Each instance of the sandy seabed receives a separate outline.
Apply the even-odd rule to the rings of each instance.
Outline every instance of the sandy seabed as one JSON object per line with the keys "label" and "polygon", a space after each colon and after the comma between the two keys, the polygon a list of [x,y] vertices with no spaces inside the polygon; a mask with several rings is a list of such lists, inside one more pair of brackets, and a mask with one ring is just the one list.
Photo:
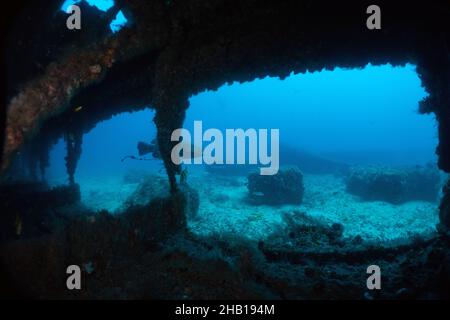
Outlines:
{"label": "sandy seabed", "polygon": [[[296,212],[303,212],[328,224],[341,223],[344,227],[344,236],[353,237],[359,235],[365,240],[384,241],[408,238],[418,235],[424,235],[434,232],[438,219],[438,202],[415,201],[397,205],[379,201],[360,201],[358,197],[346,192],[343,178],[330,175],[304,175],[305,194],[302,205],[287,205],[279,206],[255,205],[248,201],[248,193],[246,185],[247,177],[213,175],[203,171],[199,171],[189,175],[189,184],[200,193],[200,207],[197,217],[187,222],[189,227],[195,234],[204,235],[236,234],[255,240],[263,240],[284,226],[283,213]],[[138,183],[124,183],[122,176],[107,176],[105,177],[79,177],[77,182],[81,185],[82,202],[89,208],[96,211],[104,209],[116,214],[120,212],[124,203],[137,187]]]}
{"label": "sandy seabed", "polygon": [[[204,234],[227,232],[237,233],[255,239],[264,239],[279,228],[284,222],[281,218],[283,212],[300,211],[324,221],[329,224],[340,223],[344,226],[344,236],[355,236],[360,235],[363,239],[388,241],[413,236],[417,234],[427,234],[433,232],[438,221],[438,202],[434,203],[422,201],[417,201],[396,205],[380,201],[364,202],[357,197],[347,193],[343,179],[332,175],[304,175],[305,194],[302,205],[288,205],[275,207],[262,205],[256,206],[248,203],[247,198],[246,178],[226,179],[224,183],[217,182],[214,189],[206,188],[199,194],[203,195],[197,220],[190,222],[191,229],[197,233]],[[202,185],[210,185],[213,181],[205,183],[199,179],[198,184],[192,180],[192,185],[200,191]],[[212,177],[206,179],[216,179]]]}

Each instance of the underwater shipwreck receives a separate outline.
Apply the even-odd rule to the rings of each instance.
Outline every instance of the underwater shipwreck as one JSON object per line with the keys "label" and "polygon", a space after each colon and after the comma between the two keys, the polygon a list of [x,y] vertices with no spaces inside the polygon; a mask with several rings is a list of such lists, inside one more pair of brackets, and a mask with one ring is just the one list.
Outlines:
{"label": "underwater shipwreck", "polygon": [[[0,297],[43,299],[270,299],[307,300],[450,299],[450,77],[450,3],[442,0],[416,6],[405,1],[379,1],[383,13],[381,30],[366,29],[367,4],[362,1],[345,1],[271,0],[263,1],[112,0],[106,9],[93,1],[68,1],[80,7],[81,29],[67,30],[68,13],[61,9],[65,1],[15,1],[9,14],[11,20],[3,41],[5,100],[2,108],[0,198]],[[194,108],[192,97],[220,91],[223,86],[275,79],[286,82],[298,75],[340,69],[361,70],[368,66],[413,67],[417,80],[427,93],[415,106],[418,118],[435,118],[436,142],[428,160],[417,165],[405,152],[399,156],[410,165],[378,164],[311,152],[286,142],[280,127],[279,166],[274,174],[263,175],[255,165],[202,164],[201,168],[173,161],[174,131],[204,117],[241,121],[245,116],[228,116],[240,110],[221,96],[215,107]],[[247,117],[270,122],[270,111],[292,121],[293,142],[313,140],[313,134],[294,134],[303,125],[292,110],[282,112],[282,98],[274,98],[274,105],[255,103],[247,107]],[[101,125],[129,113],[137,115],[119,130],[109,130],[96,140],[86,140]],[[350,135],[360,137],[359,143],[369,149],[371,144],[359,130],[373,130],[378,124],[370,118]],[[81,273],[81,290],[68,289],[69,266],[77,266]],[[376,265],[381,271],[381,288],[368,288],[368,267]],[[404,119],[408,149],[420,144],[413,125]],[[127,132],[148,126],[149,134],[141,139],[127,139]],[[113,158],[106,155],[124,141],[132,146]],[[311,126],[330,125],[318,111]],[[104,179],[100,172],[107,169],[113,176],[114,180]],[[379,125],[389,143],[390,131]],[[59,165],[60,174],[53,174],[54,162]],[[270,93],[270,84],[258,92]],[[328,94],[319,87],[317,96]],[[198,147],[192,145],[192,158]]]}

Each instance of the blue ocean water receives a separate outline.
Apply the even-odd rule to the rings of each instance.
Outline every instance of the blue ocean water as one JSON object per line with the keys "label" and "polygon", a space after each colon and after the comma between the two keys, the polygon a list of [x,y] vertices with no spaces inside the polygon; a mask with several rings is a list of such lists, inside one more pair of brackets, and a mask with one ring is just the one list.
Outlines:
{"label": "blue ocean water", "polygon": [[381,162],[389,164],[421,164],[435,160],[434,149],[437,143],[435,120],[432,116],[418,115],[418,102],[427,95],[412,65],[394,68],[388,65],[375,67],[369,65],[361,70],[345,70],[341,69],[296,75],[292,75],[283,81],[276,78],[267,78],[248,83],[225,86],[216,92],[203,93],[191,99],[191,106],[185,123],[188,127],[196,120],[202,120],[205,127],[226,128],[280,128],[280,142],[316,153],[351,162]]}

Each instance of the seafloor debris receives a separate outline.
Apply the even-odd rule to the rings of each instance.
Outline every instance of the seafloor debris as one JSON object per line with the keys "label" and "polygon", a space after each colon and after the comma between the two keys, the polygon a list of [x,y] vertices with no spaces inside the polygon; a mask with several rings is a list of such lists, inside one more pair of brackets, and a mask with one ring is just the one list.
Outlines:
{"label": "seafloor debris", "polygon": [[425,167],[421,167],[398,169],[383,167],[356,167],[351,170],[347,176],[346,183],[348,192],[358,196],[367,201],[384,201],[396,204],[415,200],[432,201],[436,201],[439,192],[441,177],[438,171],[432,168]]}
{"label": "seafloor debris", "polygon": [[291,166],[293,167],[282,167],[276,175],[269,176],[267,175],[261,175],[258,173],[251,173],[248,177],[248,182],[247,186],[250,194],[250,198],[260,203],[274,204],[275,205],[291,203],[296,204],[300,204],[302,201],[304,192],[303,179],[303,174],[297,167]]}
{"label": "seafloor debris", "polygon": [[342,240],[344,228],[342,224],[336,223],[331,224],[331,226],[323,220],[310,216],[304,212],[295,210],[291,212],[284,212],[282,215],[282,219],[285,223],[285,227],[271,235],[268,240],[269,241],[274,244],[280,244],[284,243],[285,246],[304,247],[310,247],[319,245],[323,248],[329,245],[339,245]]}
{"label": "seafloor debris", "polygon": [[[107,212],[92,213],[80,207],[78,216],[66,215],[67,221],[60,228],[44,237],[29,238],[22,241],[12,241],[0,244],[1,279],[6,278],[14,285],[14,291],[9,291],[5,281],[0,288],[0,295],[49,298],[158,299],[299,299],[313,297],[317,299],[362,299],[367,291],[364,277],[367,266],[375,261],[384,267],[384,276],[390,278],[374,298],[388,299],[407,298],[425,299],[449,297],[450,259],[448,247],[449,243],[443,236],[401,244],[377,244],[362,242],[355,244],[353,239],[342,237],[342,226],[330,226],[301,212],[289,212],[284,215],[287,225],[269,241],[254,243],[234,235],[218,239],[213,236],[199,237],[188,232],[183,215],[185,201],[182,192],[165,199],[157,198],[145,206],[131,208],[122,215],[112,215]],[[83,266],[84,289],[75,293],[64,286],[65,272],[68,262]],[[58,212],[65,213],[61,207]]]}

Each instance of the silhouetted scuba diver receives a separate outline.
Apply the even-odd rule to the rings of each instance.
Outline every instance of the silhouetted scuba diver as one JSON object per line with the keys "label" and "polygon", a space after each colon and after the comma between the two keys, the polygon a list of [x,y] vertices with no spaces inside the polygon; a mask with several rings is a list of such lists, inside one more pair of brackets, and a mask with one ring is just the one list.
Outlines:
{"label": "silhouetted scuba diver", "polygon": [[140,141],[138,142],[137,146],[139,157],[137,157],[133,155],[127,156],[121,159],[122,162],[128,159],[146,161],[154,160],[152,159],[142,157],[148,154],[152,154],[153,157],[157,159],[161,159],[161,155],[155,138],[149,143],[148,143]]}
{"label": "silhouetted scuba diver", "polygon": [[[156,139],[154,139],[150,142],[152,143],[148,143],[140,141],[138,142],[137,146],[139,157],[134,156],[132,155],[124,157],[121,161],[123,161],[122,162],[127,159],[140,160],[149,161],[154,159],[144,158],[142,157],[149,154],[150,154],[156,159],[162,159],[160,151]],[[183,156],[180,158],[185,159],[189,159],[187,158],[193,159],[195,158],[198,151],[198,148],[192,144],[186,144],[187,148],[191,148],[191,150],[193,150],[190,155]]]}
{"label": "silhouetted scuba diver", "polygon": [[149,143],[139,141],[137,145],[139,156],[143,156],[151,153],[154,158],[161,159],[161,155],[157,143],[156,139],[154,139]]}

